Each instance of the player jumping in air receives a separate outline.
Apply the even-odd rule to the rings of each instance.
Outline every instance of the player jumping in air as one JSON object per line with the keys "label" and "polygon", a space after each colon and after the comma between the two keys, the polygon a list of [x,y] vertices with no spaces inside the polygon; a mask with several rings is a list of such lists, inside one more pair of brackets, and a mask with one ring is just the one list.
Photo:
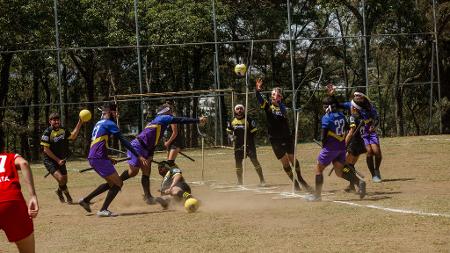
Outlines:
{"label": "player jumping in air", "polygon": [[96,123],[92,133],[92,139],[88,159],[90,164],[99,175],[107,181],[107,183],[101,185],[88,195],[80,200],[79,203],[86,211],[91,212],[90,203],[91,199],[109,189],[108,193],[101,208],[97,213],[97,216],[102,217],[106,217],[115,216],[108,208],[111,203],[123,186],[123,180],[119,176],[113,164],[115,162],[107,156],[108,139],[109,141],[110,134],[119,139],[123,146],[126,148],[137,157],[136,162],[138,162],[145,167],[149,166],[149,161],[141,155],[138,154],[128,141],[124,138],[114,120],[117,116],[116,105],[112,104],[102,106],[102,119]]}
{"label": "player jumping in air", "polygon": [[314,194],[308,196],[307,200],[312,201],[320,201],[323,182],[323,170],[331,163],[333,163],[336,175],[360,186],[360,196],[362,199],[365,195],[365,182],[357,178],[353,170],[343,171],[345,160],[346,149],[345,142],[346,119],[342,112],[337,111],[337,100],[333,97],[326,97],[323,101],[323,106],[326,112],[321,121],[322,129],[322,149],[317,159],[315,183],[316,186]]}
{"label": "player jumping in air", "polygon": [[[27,161],[19,155],[5,152],[5,144],[3,138],[0,136],[0,230],[4,231],[9,241],[15,243],[20,253],[35,253],[35,248],[34,229],[32,219],[37,216],[39,209],[31,170]],[[27,187],[30,195],[28,207],[21,192],[21,187],[19,181],[18,168],[22,171],[24,183]]]}
{"label": "player jumping in air", "polygon": [[[234,117],[231,122],[228,122],[227,131],[230,137],[234,142],[234,153],[236,169],[236,173],[238,181],[238,185],[242,185],[243,181],[243,170],[244,148],[245,122],[245,107],[241,104],[237,104],[234,109]],[[256,121],[248,117],[247,120],[247,129],[246,154],[250,159],[259,177],[260,182],[260,186],[265,186],[265,182],[263,174],[262,168],[257,158],[256,148],[255,141],[255,134],[258,129],[256,127]]]}
{"label": "player jumping in air", "polygon": [[[294,179],[290,163],[294,165],[294,139],[290,130],[287,115],[286,107],[282,101],[283,95],[282,97],[281,88],[276,87],[272,91],[270,100],[262,96],[261,92],[263,88],[263,80],[259,78],[256,81],[256,96],[261,108],[265,111],[267,119],[269,140],[271,143],[274,153],[278,160],[282,163],[283,169],[292,181]],[[295,165],[295,169],[298,181],[307,191],[311,191],[312,189],[301,176],[300,165],[296,158]],[[296,191],[301,189],[297,181],[294,183]]]}
{"label": "player jumping in air", "polygon": [[68,176],[67,178],[66,160],[70,153],[69,146],[69,140],[73,141],[77,138],[83,121],[79,120],[75,128],[72,132],[68,132],[65,128],[61,126],[60,117],[58,113],[51,113],[49,117],[49,122],[50,126],[43,133],[40,144],[43,148],[44,156],[43,161],[46,168],[52,175],[58,183],[58,188],[56,193],[61,203],[65,203],[64,194],[68,203],[71,204],[73,201],[67,186]]}

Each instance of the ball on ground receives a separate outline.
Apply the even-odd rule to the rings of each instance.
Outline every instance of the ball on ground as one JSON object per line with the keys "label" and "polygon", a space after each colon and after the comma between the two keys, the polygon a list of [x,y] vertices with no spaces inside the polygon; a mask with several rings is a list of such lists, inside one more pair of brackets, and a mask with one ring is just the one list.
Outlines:
{"label": "ball on ground", "polygon": [[241,77],[245,76],[247,69],[246,65],[244,64],[237,64],[234,69],[234,70],[236,74],[237,75]]}
{"label": "ball on ground", "polygon": [[90,120],[92,116],[91,112],[89,110],[83,109],[85,110],[81,110],[79,114],[80,119],[84,122],[86,122]]}
{"label": "ball on ground", "polygon": [[184,206],[187,211],[187,212],[192,213],[198,210],[199,206],[199,201],[197,199],[193,198],[190,198],[185,201]]}

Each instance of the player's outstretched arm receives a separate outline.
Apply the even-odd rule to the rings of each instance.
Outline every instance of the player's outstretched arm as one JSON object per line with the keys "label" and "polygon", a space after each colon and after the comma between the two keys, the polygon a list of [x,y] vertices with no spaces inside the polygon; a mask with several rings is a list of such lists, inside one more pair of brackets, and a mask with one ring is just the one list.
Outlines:
{"label": "player's outstretched arm", "polygon": [[81,127],[84,122],[83,122],[80,117],[79,120],[73,131],[71,133],[69,137],[69,140],[76,140],[77,137],[80,131]]}
{"label": "player's outstretched arm", "polygon": [[34,218],[38,215],[39,207],[37,198],[35,190],[34,182],[30,166],[29,165],[28,161],[21,157],[19,157],[15,159],[15,163],[16,167],[22,171],[24,184],[25,184],[28,189],[30,196],[28,207],[28,212],[30,216],[30,217]]}

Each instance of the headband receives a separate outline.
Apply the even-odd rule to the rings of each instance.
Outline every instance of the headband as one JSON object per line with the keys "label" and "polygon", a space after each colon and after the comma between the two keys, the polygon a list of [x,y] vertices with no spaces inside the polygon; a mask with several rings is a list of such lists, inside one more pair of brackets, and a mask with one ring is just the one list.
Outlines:
{"label": "headband", "polygon": [[356,109],[360,110],[363,108],[361,106],[357,105],[355,101],[353,99],[351,102],[351,106],[356,108]]}
{"label": "headband", "polygon": [[239,108],[245,109],[245,107],[241,104],[237,104],[234,108],[234,110],[238,110],[236,109]]}

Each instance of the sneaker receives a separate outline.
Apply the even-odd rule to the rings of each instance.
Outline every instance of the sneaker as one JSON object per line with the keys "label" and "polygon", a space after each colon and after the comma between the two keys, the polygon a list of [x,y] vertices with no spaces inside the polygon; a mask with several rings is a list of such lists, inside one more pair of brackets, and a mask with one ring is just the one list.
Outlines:
{"label": "sneaker", "polygon": [[382,182],[381,178],[377,176],[373,176],[372,178],[372,182],[377,183],[381,183]]}
{"label": "sneaker", "polygon": [[156,199],[155,197],[155,202],[159,203],[164,210],[166,210],[168,208],[169,204],[169,200],[167,200],[161,197],[157,197]]}
{"label": "sneaker", "polygon": [[98,211],[97,214],[98,217],[114,217],[118,216],[117,214],[110,212],[112,211],[106,210],[100,210],[102,211]]}
{"label": "sneaker", "polygon": [[261,187],[265,187],[268,185],[264,182],[266,181],[261,181],[259,185],[257,186]]}
{"label": "sneaker", "polygon": [[352,184],[351,184],[345,188],[344,191],[348,193],[356,192],[355,186]]}
{"label": "sneaker", "polygon": [[365,197],[366,193],[366,182],[362,180],[360,180],[359,183],[359,188],[358,192],[361,200],[362,199]]}
{"label": "sneaker", "polygon": [[83,200],[85,199],[80,199],[82,200],[79,200],[78,204],[83,207],[86,211],[90,213],[91,212],[92,212],[90,207],[90,203],[85,201]]}
{"label": "sneaker", "polygon": [[62,192],[64,193],[64,194],[67,200],[68,205],[69,204],[72,204],[73,202],[73,200],[69,192],[67,190]]}
{"label": "sneaker", "polygon": [[61,203],[64,203],[65,201],[63,194],[63,192],[59,189],[54,192],[57,194],[57,195]]}
{"label": "sneaker", "polygon": [[306,196],[305,199],[310,202],[317,202],[321,201],[321,196],[318,196],[314,194],[310,194]]}
{"label": "sneaker", "polygon": [[145,202],[149,205],[154,205],[158,202],[156,202],[154,197],[150,196],[148,197],[144,197]]}

